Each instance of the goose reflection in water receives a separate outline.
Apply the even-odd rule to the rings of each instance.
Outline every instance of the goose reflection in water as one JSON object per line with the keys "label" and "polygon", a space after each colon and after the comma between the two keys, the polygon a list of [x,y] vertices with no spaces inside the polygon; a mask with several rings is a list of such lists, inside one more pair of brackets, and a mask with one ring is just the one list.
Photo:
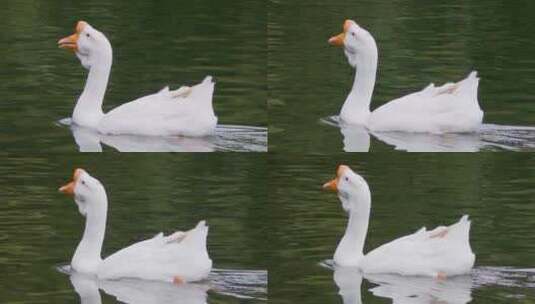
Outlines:
{"label": "goose reflection in water", "polygon": [[90,129],[73,125],[71,128],[72,133],[80,152],[103,152],[102,144],[109,146],[121,152],[210,152],[215,151],[214,144],[204,138],[172,137],[154,137],[131,135],[108,135],[100,134]]}
{"label": "goose reflection in water", "polygon": [[177,285],[169,283],[153,281],[133,280],[98,280],[92,277],[77,273],[72,273],[70,276],[71,283],[79,297],[81,304],[102,304],[101,295],[99,289],[102,289],[105,293],[115,297],[118,301],[130,304],[146,304],[169,303],[194,304],[203,304],[207,303],[207,292],[210,288],[206,285],[200,284],[187,284]]}
{"label": "goose reflection in water", "polygon": [[362,126],[350,125],[340,123],[338,116],[333,116],[321,120],[322,123],[339,128],[343,139],[343,148],[345,152],[369,152],[373,138],[390,146],[394,149],[411,152],[477,152],[483,150],[501,150],[514,151],[535,150],[535,127],[521,126],[511,126],[487,124],[483,124],[480,128],[478,132],[468,133],[453,133],[441,134],[398,132],[371,132]]}
{"label": "goose reflection in water", "polygon": [[262,152],[267,152],[267,129],[262,127],[241,126],[229,125],[218,125],[216,129],[215,135],[206,137],[157,136],[121,135],[108,135],[99,133],[91,129],[72,124],[70,118],[59,120],[59,124],[69,127],[80,152],[102,152],[104,145],[122,152],[211,152],[215,151]]}
{"label": "goose reflection in water", "polygon": [[440,280],[424,277],[406,277],[388,274],[372,275],[367,274],[363,276],[356,268],[336,268],[334,272],[334,280],[339,290],[339,294],[342,298],[344,304],[363,304],[361,296],[361,286],[363,278],[369,281],[376,286],[369,289],[372,294],[379,297],[392,299],[392,304],[424,304],[428,303],[457,304],[465,304],[471,301],[472,280],[471,276],[458,276],[449,278],[445,280]]}
{"label": "goose reflection in water", "polygon": [[138,279],[100,280],[94,277],[75,272],[69,265],[62,265],[57,267],[58,271],[69,276],[72,286],[80,298],[82,304],[102,304],[100,289],[107,294],[112,296],[122,303],[135,304],[146,304],[169,303],[192,304],[200,303],[206,304],[210,293],[234,299],[243,300],[267,301],[267,270],[213,269],[208,278],[200,282],[180,284],[174,284],[166,282],[142,280]]}
{"label": "goose reflection in water", "polygon": [[59,266],[58,271],[67,274],[75,291],[79,295],[82,304],[102,304],[100,290],[107,294],[112,296],[122,303],[137,304],[175,303],[188,304],[207,303],[209,293],[240,300],[246,300],[267,301],[267,270],[259,270],[219,269],[213,269],[207,280],[195,283],[175,284],[165,282],[141,280],[137,279],[99,280],[94,277],[75,272],[68,266]]}

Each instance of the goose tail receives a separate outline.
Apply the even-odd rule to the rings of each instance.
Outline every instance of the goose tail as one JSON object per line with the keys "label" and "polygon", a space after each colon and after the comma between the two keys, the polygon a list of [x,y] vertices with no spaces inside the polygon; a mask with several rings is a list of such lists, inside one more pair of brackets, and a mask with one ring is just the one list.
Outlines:
{"label": "goose tail", "polygon": [[206,224],[206,220],[201,220],[195,227],[189,231],[188,231],[187,235],[184,239],[185,244],[186,243],[190,243],[190,244],[199,248],[206,248],[206,242],[209,229],[209,228]]}
{"label": "goose tail", "polygon": [[472,71],[466,78],[458,83],[458,91],[462,94],[466,96],[469,101],[478,105],[478,89],[480,77],[479,79],[477,71]]}
{"label": "goose tail", "polygon": [[201,83],[194,86],[183,86],[175,90],[169,90],[168,86],[163,88],[159,93],[169,93],[172,98],[186,98],[191,96],[189,95],[196,96],[201,96],[205,98],[209,98],[210,102],[212,96],[215,84],[212,76],[206,76]]}
{"label": "goose tail", "polygon": [[449,236],[453,239],[457,240],[469,245],[469,235],[471,226],[471,222],[468,215],[463,215],[459,221],[448,228],[449,232]]}

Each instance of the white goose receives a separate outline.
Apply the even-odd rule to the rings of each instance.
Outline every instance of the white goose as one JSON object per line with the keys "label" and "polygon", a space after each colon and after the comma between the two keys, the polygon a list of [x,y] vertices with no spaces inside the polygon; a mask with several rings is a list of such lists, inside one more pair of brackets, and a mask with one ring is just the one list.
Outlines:
{"label": "white goose", "polygon": [[175,135],[188,136],[205,136],[213,133],[217,123],[217,118],[214,113],[212,103],[214,83],[209,75],[199,84],[192,87],[185,86],[173,91],[166,87],[157,93],[143,97],[115,108],[107,113],[103,113],[102,105],[112,64],[112,50],[111,45],[105,35],[90,26],[87,22],[79,21],[76,26],[76,33],[58,41],[59,47],[72,50],[80,60],[82,65],[90,71],[84,89],[77,102],[72,115],[72,121],[77,125],[94,129],[105,134],[130,134],[154,136],[171,136]]}
{"label": "white goose", "polygon": [[368,227],[371,205],[371,195],[367,182],[359,175],[353,172],[349,167],[342,165],[337,168],[337,177],[323,185],[324,189],[336,191],[345,211],[349,213],[349,221],[345,233],[334,254],[334,261],[336,265],[346,267],[357,267],[366,274],[389,273],[405,275],[427,276],[441,278],[469,273],[474,264],[475,258],[470,246],[469,240],[470,222],[467,215],[463,216],[459,222],[447,227],[441,226],[431,231],[427,231],[425,227],[412,234],[394,240],[375,249],[364,255],[363,250]]}
{"label": "white goose", "polygon": [[59,191],[73,196],[81,214],[86,218],[85,228],[82,239],[77,247],[71,262],[71,266],[76,272],[94,275],[100,279],[134,278],[182,283],[202,280],[207,277],[211,270],[212,262],[207,252],[206,241],[208,229],[203,220],[192,230],[186,232],[178,231],[166,237],[161,233],[152,238],[131,245],[115,253],[104,259],[101,258],[101,251],[105,233],[107,213],[107,197],[105,189],[100,182],[81,169],[75,169],[73,181],[61,187]]}
{"label": "white goose", "polygon": [[470,74],[466,79],[456,83],[448,83],[440,87],[435,87],[432,83],[421,91],[391,101],[370,112],[370,105],[376,78],[378,58],[378,52],[375,40],[369,32],[351,20],[346,20],[343,27],[344,32],[329,39],[331,45],[344,47],[345,54],[350,65],[356,69],[356,73],[353,86],[342,107],[340,117],[342,123],[353,125],[362,125],[373,131],[393,131],[439,133],[468,132],[476,132],[482,122],[483,113],[479,106],[477,95],[479,80],[475,71]]}

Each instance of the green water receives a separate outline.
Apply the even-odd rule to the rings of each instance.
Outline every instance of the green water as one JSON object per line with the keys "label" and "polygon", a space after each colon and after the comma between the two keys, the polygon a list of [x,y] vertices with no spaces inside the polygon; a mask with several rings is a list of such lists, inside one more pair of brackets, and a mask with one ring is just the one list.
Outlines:
{"label": "green water", "polygon": [[[261,299],[267,297],[267,281],[265,272],[267,268],[265,228],[263,220],[259,222],[267,212],[266,159],[255,155],[222,155],[218,157],[186,155],[182,156],[161,155],[157,157],[149,154],[137,156],[35,156],[11,157],[0,162],[0,195],[2,203],[0,210],[0,267],[4,274],[0,280],[0,303],[79,303],[78,296],[73,289],[68,276],[56,270],[56,266],[68,264],[80,239],[83,229],[83,219],[72,199],[59,193],[57,188],[70,180],[74,167],[84,168],[103,183],[108,193],[109,205],[107,229],[103,249],[103,257],[134,242],[149,238],[161,231],[168,233],[178,230],[187,230],[204,218],[210,227],[208,242],[209,253],[216,269],[223,270],[229,274],[227,279],[223,274],[223,282],[210,282],[220,287],[208,291],[208,303],[249,303],[266,302],[261,300],[241,300],[235,296],[224,295],[220,290],[232,291],[237,294]],[[251,281],[250,276],[239,274],[243,284],[250,283],[250,287],[232,283],[232,274],[248,270],[264,271],[263,280]],[[102,293],[104,303],[118,303],[113,296]],[[246,292],[254,287],[264,291]]]}
{"label": "green water", "polygon": [[[365,279],[360,287],[355,278],[346,282],[345,294],[361,290],[363,303],[468,303],[450,295],[467,296],[474,299],[469,303],[535,303],[535,261],[535,204],[534,175],[535,157],[528,154],[450,154],[446,155],[426,154],[399,154],[387,157],[380,154],[360,154],[356,156],[275,156],[270,162],[269,178],[272,208],[271,217],[277,224],[272,227],[272,247],[277,249],[272,256],[270,272],[270,300],[274,303],[342,303],[338,288],[333,279],[333,271],[319,265],[327,259],[332,259],[337,243],[343,235],[347,219],[336,196],[332,193],[322,192],[321,185],[333,177],[336,166],[341,163],[347,164],[368,180],[372,194],[372,212],[365,252],[398,237],[414,232],[423,226],[430,228],[455,222],[464,214],[469,214],[472,220],[471,244],[476,257],[475,269],[470,277],[450,280],[444,283],[437,283],[432,280],[406,278],[387,280],[383,287],[390,290],[394,300],[373,295],[369,290],[378,286]],[[432,292],[451,296],[445,298],[429,297]],[[400,290],[394,287],[401,285],[405,296],[400,296]],[[509,273],[504,270],[506,266],[515,268]],[[531,272],[521,272],[521,268],[529,268]]]}
{"label": "green water", "polygon": [[[214,108],[220,124],[267,127],[266,95],[266,42],[265,35],[266,13],[264,1],[212,1],[204,0],[185,3],[177,1],[89,1],[78,2],[27,0],[5,0],[0,3],[0,66],[3,70],[0,74],[0,126],[2,130],[0,144],[12,151],[75,151],[79,150],[68,128],[58,126],[57,121],[71,115],[76,100],[84,86],[87,73],[73,54],[57,48],[57,40],[73,32],[77,20],[85,20],[104,33],[111,42],[114,52],[114,62],[104,104],[105,112],[121,104],[158,91],[168,85],[173,87],[200,82],[207,75],[213,75],[217,81],[214,96]],[[248,136],[237,139],[248,144]],[[264,151],[268,141],[264,138]]]}
{"label": "green water", "polygon": [[[535,81],[533,77],[535,73],[535,41],[531,30],[535,25],[534,13],[535,1],[512,1],[493,0],[483,1],[467,1],[343,0],[335,1],[270,1],[268,25],[268,71],[270,130],[270,150],[288,152],[318,152],[323,153],[354,150],[343,142],[344,138],[339,129],[320,122],[321,118],[337,115],[352,85],[354,71],[348,64],[342,50],[328,45],[326,39],[341,32],[344,20],[350,18],[369,30],[376,40],[379,48],[379,63],[377,81],[372,102],[372,109],[388,101],[422,89],[430,83],[439,84],[462,79],[473,69],[478,71],[481,78],[479,89],[479,102],[485,113],[484,122],[501,125],[524,126],[535,126]],[[402,150],[439,150],[442,145],[451,150],[475,151],[484,150],[535,150],[533,133],[519,135],[515,132],[503,134],[493,129],[480,136],[468,140],[451,136],[420,139],[425,144],[418,149],[373,136],[364,151],[390,151],[396,146]],[[403,138],[402,143],[414,140]]]}

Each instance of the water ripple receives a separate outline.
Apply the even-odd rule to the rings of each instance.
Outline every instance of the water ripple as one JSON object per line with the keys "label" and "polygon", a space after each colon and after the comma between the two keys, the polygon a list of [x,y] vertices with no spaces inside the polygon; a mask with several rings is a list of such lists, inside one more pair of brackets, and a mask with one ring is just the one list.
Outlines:
{"label": "water ripple", "polygon": [[527,126],[514,126],[491,124],[483,124],[477,132],[471,133],[455,133],[439,134],[396,132],[374,132],[358,126],[346,126],[340,123],[338,116],[329,116],[319,120],[323,124],[339,128],[343,137],[344,149],[347,152],[368,151],[371,145],[370,138],[373,138],[390,146],[396,150],[402,150],[410,152],[475,152],[488,150],[493,151],[505,150],[508,151],[530,151],[535,150],[535,127]]}
{"label": "water ripple", "polygon": [[201,152],[224,151],[247,152],[267,152],[267,128],[263,127],[232,125],[218,125],[213,136],[202,137],[198,138],[182,137],[170,137],[127,135],[104,135],[89,129],[77,126],[72,123],[70,118],[64,118],[57,122],[57,125],[69,127],[76,143],[81,152],[103,152],[103,145],[113,148],[121,152]]}
{"label": "water ripple", "polygon": [[158,301],[165,301],[166,304],[172,299],[183,301],[187,303],[204,303],[207,296],[207,292],[211,291],[221,295],[235,297],[233,298],[267,301],[267,270],[259,270],[219,269],[213,269],[208,278],[204,281],[179,285],[164,282],[148,281],[137,279],[99,280],[86,275],[77,273],[68,265],[60,265],[55,268],[60,272],[69,275],[72,284],[75,290],[83,300],[84,295],[91,293],[95,294],[100,289],[109,294],[114,296],[119,300],[128,303],[164,303]]}

